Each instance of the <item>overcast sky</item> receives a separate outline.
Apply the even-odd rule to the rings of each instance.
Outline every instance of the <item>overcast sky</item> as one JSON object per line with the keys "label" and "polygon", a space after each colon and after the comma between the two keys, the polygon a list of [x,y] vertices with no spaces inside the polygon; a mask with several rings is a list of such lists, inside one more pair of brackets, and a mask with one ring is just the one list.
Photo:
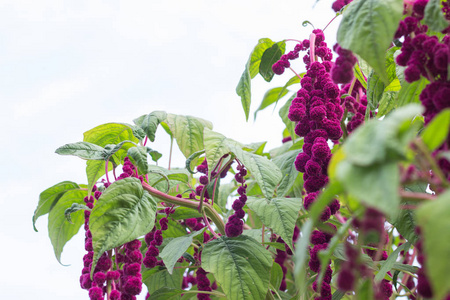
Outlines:
{"label": "overcast sky", "polygon": [[[1,0],[0,5],[0,129],[2,168],[0,175],[1,204],[0,231],[2,266],[0,274],[0,299],[88,299],[87,292],[78,287],[84,252],[83,235],[78,235],[67,244],[62,255],[62,262],[72,266],[62,267],[55,258],[47,230],[47,215],[37,221],[38,233],[33,231],[31,220],[40,192],[54,184],[64,180],[86,183],[85,162],[75,157],[59,156],[54,153],[55,149],[67,143],[81,141],[83,132],[106,122],[131,122],[134,118],[155,110],[163,110],[171,113],[198,116],[213,122],[215,131],[245,143],[267,141],[269,149],[280,145],[283,126],[276,110],[270,107],[258,115],[255,123],[252,117],[247,124],[235,89],[250,53],[259,38],[268,37],[274,40],[307,38],[312,29],[301,25],[304,20],[309,20],[318,28],[323,28],[334,16],[330,0],[320,0],[313,9],[316,0],[276,1],[259,0],[157,1],[81,0],[77,1],[23,0]],[[267,84],[259,77],[253,81],[251,116],[268,88],[283,85],[293,74],[287,74]],[[166,167],[169,147],[169,138],[160,130],[155,144],[150,146],[163,154],[162,163]],[[334,44],[338,20],[324,32],[330,46]],[[183,156],[176,154],[172,165],[184,166]],[[300,59],[293,67],[300,72],[304,70]],[[287,50],[293,49],[295,43],[288,43]],[[144,291],[138,299],[144,299]]]}

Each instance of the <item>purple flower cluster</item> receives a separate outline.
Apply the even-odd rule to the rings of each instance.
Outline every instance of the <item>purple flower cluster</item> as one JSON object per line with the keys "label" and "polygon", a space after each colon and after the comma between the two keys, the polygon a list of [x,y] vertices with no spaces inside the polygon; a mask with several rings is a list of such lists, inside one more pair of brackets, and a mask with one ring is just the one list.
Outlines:
{"label": "purple flower cluster", "polygon": [[331,78],[335,84],[346,84],[351,82],[354,76],[353,73],[353,68],[357,61],[357,59],[350,50],[345,49],[341,47],[336,43],[333,50],[339,55],[336,60],[331,70]]}
{"label": "purple flower cluster", "polygon": [[[159,220],[160,229],[156,229],[156,225],[152,230],[152,231],[146,234],[144,239],[148,247],[143,262],[144,266],[149,269],[153,268],[157,265],[163,265],[162,260],[158,261],[157,257],[159,256],[159,250],[157,247],[161,245],[163,241],[162,231],[168,230],[168,217],[164,217]],[[165,209],[166,214],[168,215],[174,211],[169,207]]]}
{"label": "purple flower cluster", "polygon": [[[433,293],[431,285],[426,274],[426,270],[425,265],[426,257],[424,252],[423,251],[423,237],[420,237],[415,246],[418,252],[417,261],[421,264],[421,268],[419,269],[417,274],[418,276],[417,286],[417,290],[418,294],[425,298],[433,298]],[[420,228],[416,228],[416,233],[420,236],[421,231]]]}
{"label": "purple flower cluster", "polygon": [[133,165],[128,157],[125,157],[124,160],[123,169],[122,167],[123,173],[122,172],[117,179],[118,180],[129,177],[134,177],[140,179],[141,182],[143,182],[143,176],[139,175],[138,176],[138,172],[136,166]]}
{"label": "purple flower cluster", "polygon": [[228,237],[236,237],[242,234],[243,228],[244,223],[242,219],[243,219],[245,215],[245,211],[243,209],[247,200],[246,192],[247,186],[245,183],[245,176],[247,175],[247,171],[243,165],[239,164],[237,168],[238,172],[235,175],[235,180],[242,185],[239,186],[237,191],[240,196],[233,202],[232,207],[235,212],[228,219],[228,221],[225,226],[225,232]]}
{"label": "purple flower cluster", "polygon": [[351,0],[336,0],[334,3],[333,1],[332,8],[335,12],[339,12],[343,7],[353,1]]}
{"label": "purple flower cluster", "polygon": [[[207,277],[207,273],[204,269],[200,268],[198,268],[196,272],[197,277],[196,278],[197,283],[197,287],[199,291],[206,291],[211,292],[212,290],[210,281]],[[197,299],[202,300],[209,300],[211,299],[209,294],[198,293],[197,295]]]}

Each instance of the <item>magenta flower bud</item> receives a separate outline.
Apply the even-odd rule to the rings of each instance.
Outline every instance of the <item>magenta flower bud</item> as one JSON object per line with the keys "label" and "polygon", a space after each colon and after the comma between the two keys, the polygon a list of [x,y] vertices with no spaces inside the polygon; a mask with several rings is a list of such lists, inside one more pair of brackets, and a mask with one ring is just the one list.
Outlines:
{"label": "magenta flower bud", "polygon": [[144,266],[149,269],[155,268],[157,261],[156,257],[152,256],[146,255],[143,261]]}
{"label": "magenta flower bud", "polygon": [[134,250],[128,254],[127,257],[129,262],[132,263],[141,263],[143,257],[141,252],[138,250]]}
{"label": "magenta flower bud", "polygon": [[321,166],[316,162],[312,160],[307,161],[307,162],[305,166],[305,170],[308,175],[312,176],[316,176],[319,174],[321,174],[322,170]]}
{"label": "magenta flower bud", "polygon": [[102,286],[106,280],[106,276],[105,273],[101,272],[96,272],[98,273],[95,273],[93,277],[93,281],[99,286]]}
{"label": "magenta flower bud", "polygon": [[128,276],[138,276],[138,275],[141,271],[141,264],[139,263],[132,263],[134,264],[125,265],[125,267],[124,274]]}
{"label": "magenta flower bud", "polygon": [[159,249],[154,246],[150,246],[147,251],[146,254],[146,255],[150,255],[156,257],[159,255]]}
{"label": "magenta flower bud", "polygon": [[103,296],[103,292],[102,288],[98,287],[93,287],[89,289],[89,294],[90,300],[103,300],[104,298]]}
{"label": "magenta flower bud", "polygon": [[315,200],[317,196],[317,193],[316,193],[312,192],[314,193],[310,193],[304,198],[304,202],[303,205],[306,210],[309,210],[310,207]]}
{"label": "magenta flower bud", "polygon": [[133,295],[139,295],[142,289],[142,282],[140,278],[135,276],[131,276],[133,277],[129,277],[125,284],[124,283],[123,290],[127,293]]}
{"label": "magenta flower bud", "polygon": [[295,164],[296,170],[303,173],[305,172],[306,163],[310,160],[310,156],[303,152],[302,153],[298,153],[300,154],[296,157]]}
{"label": "magenta flower bud", "polygon": [[108,271],[106,274],[106,280],[118,280],[120,276],[120,273],[117,271]]}
{"label": "magenta flower bud", "polygon": [[117,290],[112,290],[110,294],[110,299],[113,300],[120,300],[121,293]]}
{"label": "magenta flower bud", "polygon": [[168,229],[168,218],[164,217],[165,218],[161,218],[159,222],[162,232],[163,231]]}

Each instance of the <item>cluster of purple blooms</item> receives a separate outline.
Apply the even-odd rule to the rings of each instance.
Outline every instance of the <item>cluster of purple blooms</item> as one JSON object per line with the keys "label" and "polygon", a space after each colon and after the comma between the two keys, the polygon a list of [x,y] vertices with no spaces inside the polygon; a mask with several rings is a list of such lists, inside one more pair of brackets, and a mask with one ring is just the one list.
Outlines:
{"label": "cluster of purple blooms", "polygon": [[[418,294],[425,298],[433,298],[433,292],[431,286],[431,285],[426,274],[425,265],[426,257],[423,251],[423,237],[420,237],[420,238],[417,242],[415,246],[418,252],[417,259],[417,260],[421,266],[417,273],[418,277],[417,286],[417,290]],[[421,230],[417,227],[416,229],[416,233],[420,236]]]}
{"label": "cluster of purple blooms", "polygon": [[[142,278],[141,271],[142,255],[139,249],[142,243],[138,240],[132,241],[118,248],[114,264],[112,258],[112,252],[105,252],[99,259],[94,270],[92,280],[90,276],[94,255],[92,241],[92,235],[89,229],[89,225],[90,211],[85,210],[85,223],[84,227],[86,231],[85,246],[87,253],[83,258],[84,267],[80,279],[80,284],[83,289],[89,290],[89,296],[91,300],[103,300],[106,293],[110,300],[133,300],[142,290]],[[127,156],[124,160],[123,173],[116,179],[118,180],[129,177],[135,177],[143,180],[142,176],[138,176],[136,167],[130,161]],[[94,186],[93,188],[94,196],[87,197],[83,200],[91,210],[94,206],[94,198],[98,201],[102,193]],[[109,187],[110,183],[104,183],[105,188]],[[122,264],[120,269],[119,264]]]}
{"label": "cluster of purple blooms", "polygon": [[243,230],[244,223],[242,219],[243,219],[245,215],[245,211],[243,209],[247,200],[246,192],[247,186],[245,183],[245,176],[247,175],[247,171],[243,165],[239,164],[237,167],[238,172],[235,175],[235,180],[242,185],[239,186],[237,191],[239,195],[238,199],[233,202],[232,207],[235,212],[228,219],[228,221],[225,226],[225,232],[228,237],[236,237],[242,234]]}
{"label": "cluster of purple blooms", "polygon": [[[435,36],[429,36],[425,34],[429,28],[421,23],[428,0],[417,0],[411,4],[405,4],[404,14],[408,15],[405,19],[401,21],[394,38],[404,38],[401,53],[397,56],[396,60],[399,65],[407,67],[404,72],[406,81],[410,83],[417,81],[423,76],[431,82],[422,91],[420,95],[420,100],[425,109],[424,116],[426,125],[442,110],[450,107],[450,82],[448,79],[448,66],[450,62],[450,37],[448,33],[450,30],[450,25],[442,32],[446,34],[441,41]],[[450,179],[450,161],[444,158],[439,158],[438,163],[448,178]],[[450,148],[450,136],[440,148],[435,151],[435,156],[442,151],[448,151]],[[447,20],[450,20],[450,9],[448,1],[443,3],[443,11]]]}
{"label": "cluster of purple blooms", "polygon": [[[289,247],[284,241],[281,237],[278,237],[275,242],[284,243],[285,247],[285,251],[278,249],[276,249],[276,255],[274,261],[280,265],[282,269],[283,275],[280,285],[279,289],[283,291],[285,291],[287,287],[286,279],[287,267],[284,265],[288,257],[288,255],[293,255],[292,251]],[[295,226],[294,229],[293,237],[292,239],[294,244],[296,242],[300,234],[300,230],[299,227]]]}
{"label": "cluster of purple blooms", "polygon": [[351,82],[354,76],[353,73],[353,68],[357,61],[357,58],[353,55],[352,51],[343,48],[338,45],[340,44],[335,44],[334,49],[338,56],[331,70],[331,78],[335,84],[346,84]]}
{"label": "cluster of purple blooms", "polygon": [[337,0],[332,4],[332,8],[335,12],[339,12],[343,7],[353,1],[351,0]]}

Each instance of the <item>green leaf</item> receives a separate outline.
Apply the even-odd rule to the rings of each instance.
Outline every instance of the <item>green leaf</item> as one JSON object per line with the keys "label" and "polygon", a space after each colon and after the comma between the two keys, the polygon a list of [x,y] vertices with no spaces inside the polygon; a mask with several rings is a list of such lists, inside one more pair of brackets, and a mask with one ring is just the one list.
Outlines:
{"label": "green leaf", "polygon": [[[337,177],[347,191],[358,199],[362,203],[379,210],[393,219],[397,214],[400,202],[400,198],[398,194],[399,182],[399,170],[396,162],[392,162],[364,167],[353,165],[345,161],[338,164],[337,173]],[[357,182],[354,178],[358,178]]]}
{"label": "green leaf", "polygon": [[90,219],[90,229],[92,234],[94,253],[93,266],[95,266],[100,256],[106,251],[122,245],[135,239],[151,231],[154,226],[154,222],[156,210],[156,201],[143,189],[139,179],[133,177],[129,177],[118,181],[113,182],[103,193],[91,212]]}
{"label": "green leaf", "polygon": [[271,39],[267,38],[263,38],[258,41],[258,43],[254,48],[250,56],[250,64],[249,69],[251,78],[253,79],[259,72],[260,65],[262,56],[266,50],[267,49],[271,47],[274,43]]}
{"label": "green leaf", "polygon": [[[105,175],[105,166],[106,162],[104,161],[92,160],[88,160],[86,163],[86,173],[88,181],[88,190],[91,190],[93,186],[94,186],[96,182],[101,176]],[[108,171],[112,170],[114,165],[110,162],[108,162]]]}
{"label": "green leaf", "polygon": [[268,290],[270,277],[270,272],[273,262],[270,252],[268,251],[254,239],[244,235],[233,238],[223,237],[211,241],[206,244],[202,253],[202,267],[205,271],[213,273],[217,281],[221,286],[227,298],[236,300],[245,299],[264,299]]}
{"label": "green leaf", "polygon": [[204,128],[212,129],[212,123],[201,118],[197,118],[190,116],[184,116],[180,115],[168,114],[167,118],[164,122],[168,125],[181,151],[187,159],[191,155],[196,152],[204,149],[203,142],[203,132]]}
{"label": "green leaf", "polygon": [[162,111],[154,111],[147,115],[143,115],[133,120],[134,123],[142,128],[147,136],[150,140],[152,142],[156,141],[155,140],[155,134],[158,126],[161,122],[165,120],[167,116],[166,112]]}
{"label": "green leaf", "polygon": [[33,224],[33,227],[36,232],[38,231],[35,225],[37,220],[40,216],[44,215],[50,212],[55,205],[66,192],[72,190],[76,190],[80,188],[75,182],[69,181],[64,181],[59,183],[58,183],[40,193],[39,197],[39,201],[34,213],[32,220]]}
{"label": "green leaf", "polygon": [[345,296],[346,292],[341,290],[337,290],[333,293],[332,298],[332,300],[339,300],[343,298]]}
{"label": "green leaf", "polygon": [[301,78],[303,78],[306,73],[306,72],[302,73],[301,73],[290,78],[287,83],[283,86],[278,97],[279,99],[283,96],[280,95],[284,93],[284,91],[288,91],[288,87],[294,84],[299,84],[301,80]]}
{"label": "green leaf", "polygon": [[160,256],[163,260],[165,265],[168,270],[169,274],[172,274],[175,265],[177,261],[189,247],[190,247],[194,237],[202,233],[206,227],[201,230],[192,232],[191,234],[184,236],[172,239],[164,248],[160,254]]}
{"label": "green leaf", "polygon": [[356,294],[356,299],[359,300],[370,300],[375,299],[373,294],[373,290],[372,283],[371,279],[364,279],[363,283],[360,285]]}
{"label": "green leaf", "polygon": [[449,26],[449,22],[445,19],[444,14],[442,10],[441,0],[430,0],[425,7],[424,16],[424,23],[429,26],[430,29],[435,31],[439,31],[439,32],[445,29]]}
{"label": "green leaf", "polygon": [[421,133],[421,137],[423,141],[427,146],[430,151],[436,150],[446,140],[450,130],[450,109],[446,109],[439,112],[425,128]]}
{"label": "green leaf", "polygon": [[414,245],[418,238],[418,237],[416,233],[415,232],[416,225],[415,218],[415,214],[414,210],[404,209],[402,209],[392,223],[396,228],[399,233],[407,240]]}
{"label": "green leaf", "polygon": [[55,153],[62,155],[74,155],[86,160],[102,160],[106,159],[105,152],[103,148],[97,145],[91,143],[85,142],[77,142],[75,143],[67,144],[56,149]]}
{"label": "green leaf", "polygon": [[218,200],[216,203],[223,209],[224,209],[227,203],[228,198],[230,195],[236,188],[233,183],[228,183],[226,184],[221,184],[219,188],[219,191]]}
{"label": "green leaf", "polygon": [[284,92],[282,87],[277,87],[275,88],[269,89],[265,94],[261,103],[257,110],[256,110],[254,114],[254,118],[256,119],[257,113],[262,110],[271,105],[274,103],[278,102],[278,100],[284,96],[289,92],[285,89]]}
{"label": "green leaf", "polygon": [[383,95],[379,103],[378,110],[376,117],[379,118],[386,115],[395,108],[396,102],[396,100],[398,96],[398,92],[386,91],[388,92],[383,93]]}
{"label": "green leaf", "polygon": [[64,214],[66,218],[69,223],[73,224],[71,217],[71,213],[72,214],[80,210],[86,210],[90,211],[91,209],[87,206],[85,204],[73,203],[72,202],[72,206],[66,209],[64,213]]}
{"label": "green leaf", "polygon": [[397,259],[398,255],[401,251],[405,250],[407,251],[411,245],[411,243],[407,242],[398,247],[397,248],[394,252],[392,252],[383,264],[379,271],[378,272],[375,276],[375,281],[379,282],[384,278],[386,273],[391,270],[393,266]]}
{"label": "green leaf", "polygon": [[403,12],[403,0],[387,0],[383,1],[373,0],[354,0],[343,13],[343,18],[338,29],[337,36],[337,40],[341,47],[348,49],[361,56],[364,60],[368,62],[379,75],[382,81],[388,84],[388,77],[386,73],[385,60],[385,52],[390,46]]}
{"label": "green leaf", "polygon": [[245,113],[246,119],[247,122],[248,120],[250,110],[251,100],[251,75],[249,70],[250,66],[250,62],[248,61],[245,67],[245,69],[242,75],[236,88],[236,91],[237,95],[241,97],[241,103]]}
{"label": "green leaf", "polygon": [[372,71],[368,79],[367,98],[371,110],[375,110],[377,108],[380,101],[381,100],[386,86],[377,73],[375,73],[372,69]]}
{"label": "green leaf", "polygon": [[296,169],[294,163],[297,156],[302,150],[292,150],[273,158],[273,162],[280,168],[282,175],[282,179],[279,184],[277,188],[277,197],[285,196],[291,189],[296,179],[300,174]]}
{"label": "green leaf", "polygon": [[313,228],[313,219],[307,219],[307,221],[303,224],[300,237],[296,244],[294,258],[294,269],[295,281],[299,290],[303,295],[306,291],[306,280],[307,258],[309,257],[309,253],[308,248],[310,243],[309,239]]}
{"label": "green leaf", "polygon": [[256,213],[264,225],[274,230],[275,233],[279,234],[286,244],[293,250],[292,239],[295,225],[298,215],[298,213],[302,206],[302,200],[298,198],[273,198],[269,201],[268,199],[248,197],[247,206]]}
{"label": "green leaf", "polygon": [[84,204],[84,199],[87,195],[87,191],[77,189],[79,190],[69,190],[64,193],[54,206],[49,213],[48,222],[48,229],[50,240],[51,240],[56,258],[61,264],[61,254],[66,243],[75,235],[76,235],[84,221],[84,213],[80,211],[74,213],[71,218],[72,220],[72,224],[65,218],[65,211],[72,206],[73,203]]}
{"label": "green leaf", "polygon": [[151,147],[146,147],[146,150],[147,152],[151,157],[154,162],[157,162],[162,156],[162,154],[157,151],[150,148]]}
{"label": "green leaf", "polygon": [[153,294],[156,291],[160,289],[165,287],[170,288],[177,288],[177,289],[181,288],[183,277],[184,269],[175,269],[172,275],[168,273],[167,268],[158,267],[154,267],[156,268],[150,269],[145,268],[142,273],[142,279],[143,283],[147,286],[149,294]]}
{"label": "green leaf", "polygon": [[233,140],[228,138],[221,134],[213,131],[205,127],[204,132],[204,147],[206,154],[206,159],[208,163],[208,176],[210,177],[211,172],[219,162],[220,159],[226,154],[231,153],[230,145],[236,145],[241,146],[241,144]]}
{"label": "green leaf", "polygon": [[283,278],[283,272],[281,267],[278,263],[274,263],[270,272],[270,281],[271,285],[277,289],[279,288]]}
{"label": "green leaf", "polygon": [[150,172],[149,167],[147,159],[147,148],[143,146],[137,146],[135,147],[129,148],[127,152],[128,156],[132,159],[133,164],[137,166],[140,174],[146,174]]}
{"label": "green leaf", "polygon": [[235,145],[228,145],[237,158],[241,161],[254,177],[259,185],[264,196],[269,199],[273,196],[275,188],[282,178],[282,175],[280,170],[274,163],[263,156],[261,156],[251,153],[245,151],[241,148]]}
{"label": "green leaf", "polygon": [[360,68],[358,63],[356,64],[355,65],[353,71],[356,78],[362,85],[366,90],[367,88],[367,83],[363,73]]}
{"label": "green leaf", "polygon": [[285,43],[286,42],[282,41],[272,45],[271,47],[265,50],[261,58],[261,64],[260,62],[259,72],[264,79],[268,82],[269,82],[273,79],[274,74],[272,70],[272,65],[279,60],[284,53],[285,51]]}
{"label": "green leaf", "polygon": [[450,278],[447,273],[450,267],[450,260],[446,259],[450,254],[450,239],[445,238],[445,233],[450,232],[450,202],[450,190],[448,190],[442,194],[434,201],[427,202],[417,210],[417,218],[423,238],[424,249],[424,253],[427,258],[425,262],[427,275],[432,286],[434,299],[443,299],[450,291]]}
{"label": "green leaf", "polygon": [[401,83],[402,87],[399,92],[398,96],[397,105],[398,107],[408,105],[406,104],[413,103],[420,103],[420,101],[419,97],[422,91],[429,83],[429,82],[425,77],[421,77],[419,80],[412,83],[409,83],[405,81]]}
{"label": "green leaf", "polygon": [[287,101],[280,109],[279,111],[279,115],[286,126],[287,129],[292,139],[295,140],[296,135],[295,130],[295,122],[293,122],[288,118],[289,110],[290,107],[293,99],[294,99],[296,95],[292,95]]}
{"label": "green leaf", "polygon": [[[189,173],[193,174],[197,173],[191,169],[191,164],[193,161],[197,161],[197,158],[203,154],[204,152],[205,154],[205,150],[200,150],[190,155],[187,159],[185,163],[185,167],[188,171]],[[206,138],[206,137],[204,134],[204,142]]]}

